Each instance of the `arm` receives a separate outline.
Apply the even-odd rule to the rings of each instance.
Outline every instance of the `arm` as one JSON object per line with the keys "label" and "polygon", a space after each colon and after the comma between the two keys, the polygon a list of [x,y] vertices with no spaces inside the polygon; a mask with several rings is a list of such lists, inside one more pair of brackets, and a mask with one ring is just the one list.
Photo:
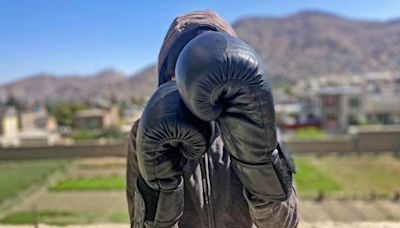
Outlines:
{"label": "arm", "polygon": [[136,188],[134,200],[134,214],[133,221],[134,227],[177,227],[178,222],[183,213],[184,203],[184,190],[183,169],[188,159],[198,159],[206,152],[209,147],[211,132],[211,125],[207,122],[202,121],[189,112],[182,102],[178,93],[175,82],[168,82],[159,87],[157,91],[152,95],[145,107],[143,113],[139,126],[138,126],[136,151],[139,174],[136,183]]}
{"label": "arm", "polygon": [[[233,169],[244,186],[243,193],[249,205],[253,220],[259,227],[268,227],[268,220],[280,220],[278,210],[290,201],[295,195],[292,184],[292,175],[295,171],[294,164],[288,152],[278,143],[275,122],[275,112],[271,86],[262,67],[260,59],[253,48],[238,38],[219,32],[208,32],[197,37],[189,42],[182,51],[178,58],[175,71],[179,91],[185,104],[191,112],[201,119],[208,121],[216,121],[221,131],[222,140],[230,155]],[[290,223],[278,227],[294,227]],[[266,213],[272,208],[274,214]]]}
{"label": "arm", "polygon": [[286,200],[281,202],[269,202],[264,205],[256,206],[252,204],[250,200],[246,198],[249,203],[249,208],[251,217],[254,223],[260,228],[265,227],[297,227],[299,220],[297,206],[297,195],[295,190],[293,187],[293,192],[290,197]]}
{"label": "arm", "polygon": [[134,208],[133,208],[135,192],[136,188],[136,181],[138,174],[138,168],[136,152],[136,141],[137,131],[139,123],[140,120],[136,120],[131,129],[129,137],[127,158],[126,177],[126,191],[128,207],[129,216],[131,224],[132,224],[133,219],[134,215]]}

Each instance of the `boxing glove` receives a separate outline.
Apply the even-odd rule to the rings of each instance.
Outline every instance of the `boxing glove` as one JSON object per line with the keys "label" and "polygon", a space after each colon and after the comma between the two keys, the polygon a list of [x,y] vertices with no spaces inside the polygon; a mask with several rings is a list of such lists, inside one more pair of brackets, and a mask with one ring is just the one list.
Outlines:
{"label": "boxing glove", "polygon": [[194,159],[199,158],[205,153],[209,146],[212,132],[211,126],[209,122],[202,121],[191,113],[182,102],[174,81],[163,83],[149,100],[144,110],[139,124],[137,136],[137,156],[139,172],[139,176],[137,180],[137,205],[134,221],[137,225],[144,222],[144,227],[171,227],[175,225],[183,213],[183,169],[187,159]]}
{"label": "boxing glove", "polygon": [[264,80],[266,77],[259,58],[253,48],[238,38],[219,32],[208,32],[191,40],[183,49],[178,58],[175,70],[178,89],[185,104],[191,112],[204,121],[210,121],[215,120],[220,129],[222,138],[226,148],[229,152],[234,170],[243,184],[246,198],[254,204],[264,204],[271,201],[278,202],[286,200],[292,192],[292,174],[295,170],[293,162],[288,153],[279,146],[276,133],[274,104],[270,84]]}

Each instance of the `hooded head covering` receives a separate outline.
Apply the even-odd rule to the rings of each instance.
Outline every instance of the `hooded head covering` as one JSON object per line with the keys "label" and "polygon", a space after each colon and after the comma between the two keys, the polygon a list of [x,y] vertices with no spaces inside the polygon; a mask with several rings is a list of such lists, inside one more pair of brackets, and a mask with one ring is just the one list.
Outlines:
{"label": "hooded head covering", "polygon": [[178,16],[172,23],[164,39],[158,58],[158,70],[159,80],[158,84],[159,86],[164,83],[169,81],[171,77],[175,74],[175,67],[177,59],[181,51],[187,43],[197,36],[208,31],[214,31],[223,32],[233,36],[236,36],[234,29],[220,16],[213,10],[203,10],[201,11],[194,11]]}

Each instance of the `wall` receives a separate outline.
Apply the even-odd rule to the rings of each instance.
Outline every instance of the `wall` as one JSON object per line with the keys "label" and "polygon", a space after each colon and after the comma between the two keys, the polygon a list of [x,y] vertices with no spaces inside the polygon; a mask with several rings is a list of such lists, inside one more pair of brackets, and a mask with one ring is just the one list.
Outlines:
{"label": "wall", "polygon": [[[336,139],[304,140],[284,140],[286,147],[293,153],[327,153],[331,152],[344,153],[373,152],[389,151],[396,152],[400,152],[400,127],[389,127],[383,126],[383,129],[373,131],[360,129],[353,133]],[[86,141],[88,142],[76,143],[72,145],[42,146],[38,147],[28,147],[0,148],[0,160],[21,159],[65,158],[94,157],[114,156],[125,157],[128,149],[127,141],[116,141],[105,143],[100,143],[97,141]]]}
{"label": "wall", "polygon": [[125,157],[127,150],[128,146],[126,142],[119,141],[121,142],[116,142],[104,144],[91,142],[85,143],[81,143],[73,145],[66,145],[31,147],[20,147],[0,148],[0,161],[5,160],[13,160],[36,159],[59,158],[68,158],[91,157],[97,157],[114,156]]}

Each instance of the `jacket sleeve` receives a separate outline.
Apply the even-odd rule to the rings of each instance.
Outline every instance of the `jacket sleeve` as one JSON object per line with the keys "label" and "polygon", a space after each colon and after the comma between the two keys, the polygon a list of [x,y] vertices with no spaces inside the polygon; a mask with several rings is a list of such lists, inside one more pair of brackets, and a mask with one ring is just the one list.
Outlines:
{"label": "jacket sleeve", "polygon": [[298,214],[297,205],[298,204],[296,191],[293,186],[293,190],[291,196],[287,200],[280,202],[269,202],[263,205],[255,205],[251,203],[251,200],[249,200],[249,193],[245,193],[245,197],[249,205],[249,209],[251,217],[255,225],[260,228],[269,227],[273,227],[290,228],[297,227],[299,220]]}
{"label": "jacket sleeve", "polygon": [[[292,183],[292,189],[290,197],[284,201],[280,202],[269,202],[265,203],[262,199],[260,202],[257,198],[247,191],[244,190],[244,195],[247,202],[248,202],[250,215],[254,223],[253,227],[255,226],[260,228],[265,227],[273,227],[292,228],[298,226],[299,220],[297,205],[298,206],[297,193],[295,188]],[[280,132],[278,129],[278,133],[277,137],[280,144],[284,147],[284,143],[282,143],[280,136]]]}
{"label": "jacket sleeve", "polygon": [[126,191],[128,206],[129,215],[131,224],[132,224],[134,216],[134,206],[133,208],[136,186],[136,182],[138,175],[138,166],[136,152],[136,139],[137,131],[139,123],[139,120],[136,120],[131,129],[129,137],[127,158],[126,177]]}

